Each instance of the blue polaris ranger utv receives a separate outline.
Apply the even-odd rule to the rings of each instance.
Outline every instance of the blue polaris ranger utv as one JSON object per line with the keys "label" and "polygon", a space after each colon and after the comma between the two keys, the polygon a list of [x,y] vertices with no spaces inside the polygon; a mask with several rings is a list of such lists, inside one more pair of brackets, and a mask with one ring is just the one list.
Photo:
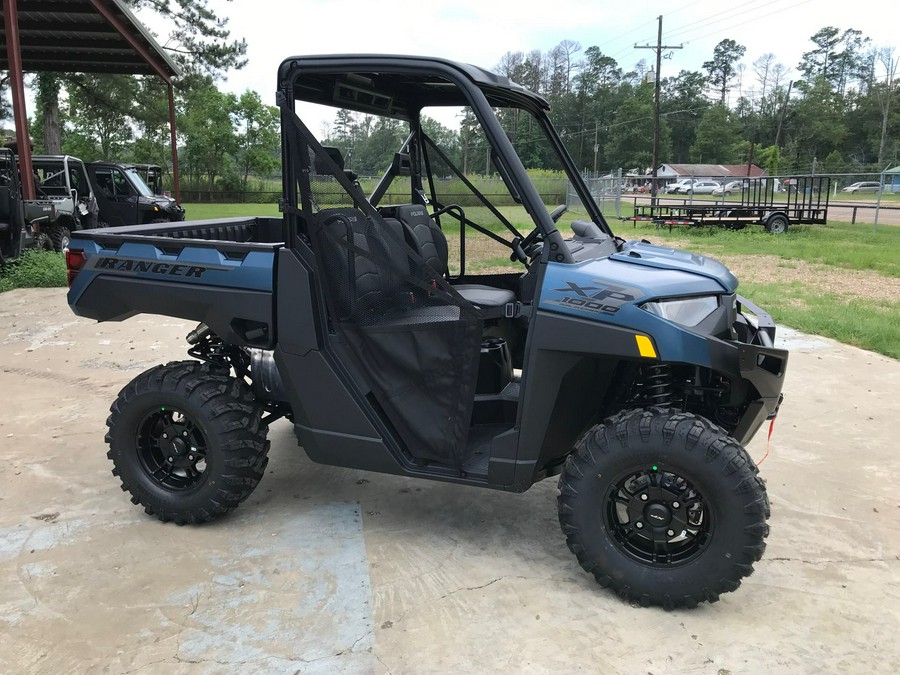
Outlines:
{"label": "blue polaris ranger utv", "polygon": [[[74,232],[68,252],[69,303],[77,315],[113,322],[144,312],[200,321],[187,337],[189,360],[160,365],[134,378],[113,402],[106,437],[114,474],[146,513],[181,524],[212,520],[245,500],[265,474],[268,424],[286,416],[310,460],[325,464],[516,492],[559,475],[558,515],[569,548],[600,584],[641,605],[692,606],[736,589],[764,551],[769,509],[765,488],[744,446],[779,407],[788,353],[773,347],[775,327],[767,314],[737,294],[737,279],[716,260],[617,236],[601,214],[547,115],[548,101],[503,77],[469,65],[411,56],[339,55],[289,58],[279,68],[277,96],[283,131],[282,218],[243,218],[144,225]],[[387,147],[381,181],[358,179],[379,157],[357,157],[352,171],[339,148],[323,147],[303,121],[317,105],[348,111]],[[557,170],[568,177],[579,210],[564,228],[558,224],[567,207],[545,204],[525,167]],[[462,129],[455,135],[435,121],[461,115]]]}

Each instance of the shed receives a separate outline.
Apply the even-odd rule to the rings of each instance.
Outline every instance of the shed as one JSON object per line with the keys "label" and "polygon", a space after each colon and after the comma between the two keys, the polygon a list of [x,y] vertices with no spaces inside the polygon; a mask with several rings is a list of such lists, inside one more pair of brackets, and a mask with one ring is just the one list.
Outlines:
{"label": "shed", "polygon": [[[149,32],[119,0],[3,0],[3,30],[0,34],[0,70],[9,70],[16,130],[16,141],[20,150],[20,172],[31,175],[31,155],[24,95],[23,72],[79,72],[156,75],[167,84],[173,173],[176,200],[180,202],[180,188],[176,147],[172,77],[180,75],[179,69]],[[26,199],[34,199],[34,188],[30,181],[23,181],[23,192]]]}
{"label": "shed", "polygon": [[882,179],[883,191],[894,193],[900,193],[900,165],[899,165],[882,172]]}

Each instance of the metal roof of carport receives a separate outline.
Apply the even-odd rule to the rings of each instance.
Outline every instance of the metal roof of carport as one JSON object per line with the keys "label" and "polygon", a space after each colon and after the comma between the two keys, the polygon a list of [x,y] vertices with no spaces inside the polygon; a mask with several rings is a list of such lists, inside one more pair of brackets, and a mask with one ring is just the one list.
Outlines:
{"label": "metal roof of carport", "polygon": [[[94,2],[90,0],[17,0],[17,10],[22,67],[24,71],[79,72],[151,75],[159,76],[168,82],[170,77],[181,74],[178,67],[127,7],[117,0]],[[0,69],[9,70],[9,63],[5,48],[0,55]],[[6,26],[0,33],[0,44],[6,44]]]}
{"label": "metal roof of carport", "polygon": [[[180,201],[174,126],[174,101],[171,78],[181,74],[178,67],[126,6],[119,0],[3,0],[3,29],[0,33],[0,70],[9,70],[19,146],[27,156],[23,169],[30,170],[30,154],[26,137],[18,138],[20,129],[27,129],[21,72],[78,72],[149,75],[162,78],[168,88],[173,167],[176,196]],[[28,188],[27,181],[23,181],[23,188]],[[24,189],[27,198],[30,190]]]}

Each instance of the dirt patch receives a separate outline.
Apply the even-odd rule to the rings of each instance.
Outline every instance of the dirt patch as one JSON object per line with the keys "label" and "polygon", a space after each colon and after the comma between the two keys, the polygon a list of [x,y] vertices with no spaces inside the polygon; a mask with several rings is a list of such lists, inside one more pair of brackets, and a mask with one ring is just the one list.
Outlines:
{"label": "dirt patch", "polygon": [[892,301],[900,300],[900,278],[885,276],[872,271],[846,269],[799,260],[786,261],[778,256],[758,255],[742,255],[738,256],[722,256],[720,260],[729,267],[738,278],[746,282],[764,284],[786,284],[794,282],[800,282],[812,290],[833,294],[846,299],[866,299]]}
{"label": "dirt patch", "polygon": [[[787,284],[798,281],[811,290],[833,294],[846,299],[866,299],[892,301],[900,300],[900,278],[882,275],[874,271],[846,269],[838,267],[769,255],[723,255],[719,252],[703,249],[696,241],[672,239],[653,242],[659,245],[689,251],[695,251],[717,259],[727,266],[742,282],[764,284]],[[797,301],[796,307],[804,304]]]}

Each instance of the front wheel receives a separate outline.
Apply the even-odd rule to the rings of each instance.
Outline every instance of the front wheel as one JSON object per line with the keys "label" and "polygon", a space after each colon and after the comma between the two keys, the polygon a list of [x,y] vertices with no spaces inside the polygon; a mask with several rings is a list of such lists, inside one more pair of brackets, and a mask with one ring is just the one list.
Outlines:
{"label": "front wheel", "polygon": [[765,488],[756,467],[742,446],[718,427],[698,415],[657,409],[625,411],[592,428],[580,439],[559,480],[559,519],[569,547],[585,570],[592,572],[600,586],[612,588],[622,598],[645,606],[660,605],[667,609],[696,606],[700,601],[716,602],[721,593],[736,590],[765,550],[769,509]]}
{"label": "front wheel", "polygon": [[114,464],[112,474],[120,478],[122,489],[130,493],[132,503],[142,505],[147,513],[165,521],[171,520],[180,525],[208,521],[233,509],[250,495],[262,477],[267,463],[267,428],[261,419],[263,409],[245,383],[230,376],[226,369],[206,363],[183,361],[155,367],[139,375],[122,390],[111,408],[106,439],[110,449],[107,456]]}

